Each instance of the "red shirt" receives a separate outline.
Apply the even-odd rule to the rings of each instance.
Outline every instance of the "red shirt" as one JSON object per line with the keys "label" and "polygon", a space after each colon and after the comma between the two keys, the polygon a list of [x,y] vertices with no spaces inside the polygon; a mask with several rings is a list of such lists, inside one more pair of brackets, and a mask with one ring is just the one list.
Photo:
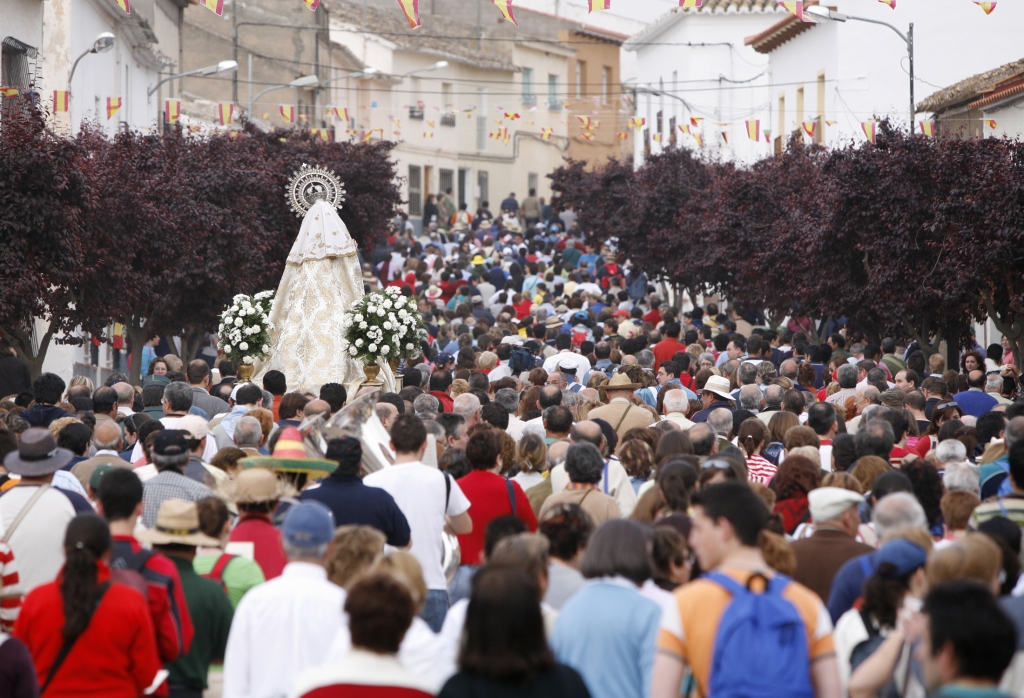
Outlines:
{"label": "red shirt", "polygon": [[[484,548],[484,536],[487,525],[497,517],[513,515],[507,484],[509,481],[496,473],[480,470],[474,470],[458,480],[459,486],[471,503],[469,514],[473,524],[472,533],[457,536],[460,544],[462,564],[480,565],[480,555]],[[516,503],[516,516],[525,523],[530,531],[537,531],[537,521],[528,498],[518,483],[511,481]]]}
{"label": "red shirt", "polygon": [[[131,587],[115,582],[110,585],[86,629],[79,638],[56,673],[46,693],[47,698],[94,696],[98,698],[138,698],[150,687],[162,666],[158,655],[154,632],[146,599]],[[44,683],[64,641],[62,632],[65,622],[63,599],[60,588],[62,573],[56,580],[36,588],[26,596],[13,634],[26,645],[32,657],[40,687]],[[102,583],[110,579],[110,570],[104,562],[98,561],[97,582]]]}
{"label": "red shirt", "polygon": [[660,312],[656,307],[641,317],[644,322],[650,322],[652,326],[656,326],[661,321],[661,317]]}
{"label": "red shirt", "polygon": [[655,368],[660,367],[660,364],[666,361],[670,361],[675,354],[686,351],[686,346],[674,338],[667,337],[653,346],[652,350],[655,357]]}
{"label": "red shirt", "polygon": [[269,515],[257,513],[245,513],[240,516],[238,521],[230,536],[230,542],[254,542],[254,559],[261,568],[267,581],[280,576],[288,561],[283,549],[281,532],[272,525]]}
{"label": "red shirt", "polygon": [[448,394],[441,391],[431,391],[429,394],[440,400],[442,411],[445,412],[453,412],[453,399]]}
{"label": "red shirt", "polygon": [[275,422],[280,420],[279,413],[279,406],[282,399],[283,395],[278,396],[273,396],[273,417]]}

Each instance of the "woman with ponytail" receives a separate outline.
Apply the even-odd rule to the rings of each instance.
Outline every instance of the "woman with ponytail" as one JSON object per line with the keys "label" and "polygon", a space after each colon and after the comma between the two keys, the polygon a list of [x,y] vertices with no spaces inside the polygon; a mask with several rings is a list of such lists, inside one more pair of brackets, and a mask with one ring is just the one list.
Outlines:
{"label": "woman with ponytail", "polygon": [[133,698],[153,692],[165,678],[157,652],[155,637],[146,599],[132,587],[111,581],[111,573],[107,564],[113,542],[105,520],[91,514],[82,514],[70,520],[64,537],[65,564],[55,581],[39,586],[25,597],[13,634],[28,647],[35,665],[42,696],[53,698],[64,696],[100,696],[112,698]]}
{"label": "woman with ponytail", "polygon": [[769,436],[767,427],[760,419],[751,418],[741,422],[737,435],[738,446],[744,451],[747,467],[749,480],[768,486],[777,471],[776,466],[764,457],[763,452],[768,443]]}

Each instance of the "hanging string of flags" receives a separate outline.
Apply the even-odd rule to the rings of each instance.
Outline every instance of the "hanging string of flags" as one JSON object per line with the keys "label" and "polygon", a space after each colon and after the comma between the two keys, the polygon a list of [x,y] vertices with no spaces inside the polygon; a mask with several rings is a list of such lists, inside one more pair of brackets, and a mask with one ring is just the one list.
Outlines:
{"label": "hanging string of flags", "polygon": [[19,93],[19,88],[15,87],[0,87],[0,95],[6,98],[11,98],[16,97]]}
{"label": "hanging string of flags", "polygon": [[108,120],[114,116],[118,112],[122,105],[123,101],[122,97],[106,97],[106,111]]}
{"label": "hanging string of flags", "polygon": [[180,117],[181,107],[181,101],[176,99],[165,99],[165,122],[172,124],[177,123]]}

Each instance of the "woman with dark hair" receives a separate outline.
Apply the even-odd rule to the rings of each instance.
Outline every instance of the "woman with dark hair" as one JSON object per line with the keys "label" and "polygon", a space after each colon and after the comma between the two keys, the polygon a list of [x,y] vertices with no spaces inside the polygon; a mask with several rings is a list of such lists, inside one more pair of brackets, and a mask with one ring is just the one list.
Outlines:
{"label": "woman with dark hair", "polygon": [[677,455],[693,455],[694,451],[691,439],[686,431],[680,430],[673,430],[662,435],[657,444],[654,455],[658,467]]}
{"label": "woman with dark hair", "polygon": [[619,460],[629,476],[634,492],[639,492],[640,487],[648,481],[654,466],[654,458],[651,447],[644,441],[639,438],[624,442],[620,449]]}
{"label": "woman with dark hair", "polygon": [[903,464],[900,471],[909,478],[913,487],[913,493],[924,509],[929,529],[932,534],[940,540],[944,533],[942,512],[940,506],[940,501],[944,493],[943,481],[935,466],[919,458]]}
{"label": "woman with dark hair", "polygon": [[821,485],[821,470],[808,458],[801,456],[790,456],[780,465],[776,475],[772,482],[772,489],[776,492],[777,499],[774,512],[781,516],[786,533],[792,535],[799,525],[808,521],[810,516],[807,494]]}
{"label": "woman with dark hair", "polygon": [[[951,398],[950,398],[939,402],[933,407],[931,419],[924,436],[920,437],[914,449],[917,454],[923,458],[927,456],[928,452],[940,442],[939,436],[940,430],[945,423],[952,420],[960,420],[963,416],[963,409]],[[969,449],[968,454],[972,454]]]}
{"label": "woman with dark hair", "polygon": [[112,581],[108,562],[113,541],[106,522],[94,514],[82,514],[69,521],[64,540],[65,564],[55,581],[39,586],[25,597],[13,634],[27,646],[34,662],[42,696],[93,696],[107,698],[135,698],[151,691],[163,681],[167,674],[160,663],[153,627],[146,598],[129,586]]}
{"label": "woman with dark hair", "polygon": [[966,352],[962,357],[960,362],[961,374],[966,375],[973,371],[985,371],[985,361],[980,352],[972,349]]}
{"label": "woman with dark hair", "polygon": [[768,445],[768,427],[759,419],[748,419],[741,423],[737,432],[737,439],[739,447],[743,450],[745,455],[749,479],[764,485],[769,485],[777,470],[776,465],[763,456],[764,447]]}
{"label": "woman with dark hair", "polygon": [[581,567],[582,575],[594,581],[580,591],[563,606],[551,642],[556,658],[580,672],[595,698],[645,698],[650,695],[655,646],[661,615],[661,606],[640,594],[640,588],[651,576],[651,531],[641,524],[627,520],[611,520],[599,527],[590,539]]}
{"label": "woman with dark hair", "polygon": [[449,679],[439,694],[439,698],[476,698],[482,696],[493,698],[589,698],[590,694],[579,673],[570,667],[557,663],[546,641],[537,582],[522,569],[508,565],[495,565],[482,568],[474,578],[458,660],[459,672]]}
{"label": "woman with dark hair", "polygon": [[653,581],[658,588],[670,592],[689,581],[691,567],[686,539],[681,532],[672,526],[666,525],[655,526],[652,549]]}

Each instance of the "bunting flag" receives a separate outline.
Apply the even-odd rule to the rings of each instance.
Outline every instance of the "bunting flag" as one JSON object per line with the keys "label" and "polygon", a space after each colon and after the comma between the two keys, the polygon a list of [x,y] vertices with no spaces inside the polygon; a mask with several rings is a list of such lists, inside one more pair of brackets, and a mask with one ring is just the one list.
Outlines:
{"label": "bunting flag", "polygon": [[764,129],[763,132],[766,143],[770,144],[771,140],[770,141],[771,135],[771,130],[769,129]]}
{"label": "bunting flag", "polygon": [[581,116],[577,115],[576,117],[580,124],[580,128],[588,128],[591,122],[591,117],[587,116]]}
{"label": "bunting flag", "polygon": [[504,145],[508,145],[510,139],[510,135],[507,128],[501,128],[501,137]]}
{"label": "bunting flag", "polygon": [[309,10],[315,11],[320,3],[320,0],[303,0],[304,4],[306,5]]}
{"label": "bunting flag", "polygon": [[686,8],[701,8],[703,0],[679,0],[679,7]]}
{"label": "bunting flag", "polygon": [[218,103],[218,108],[219,122],[221,126],[227,126],[232,122],[233,118],[234,103]]}
{"label": "bunting flag", "polygon": [[646,125],[646,119],[642,117],[633,117],[629,119],[628,125],[632,127],[638,131]]}
{"label": "bunting flag", "polygon": [[861,123],[862,130],[869,141],[873,144],[876,142],[876,130],[877,126],[875,120],[870,120]]}
{"label": "bunting flag", "polygon": [[541,139],[545,141],[550,140],[553,134],[553,128],[541,128]]}
{"label": "bunting flag", "polygon": [[826,124],[829,126],[833,126],[838,122],[835,120],[826,120]]}
{"label": "bunting flag", "polygon": [[323,141],[330,142],[329,129],[323,128],[318,128],[316,129],[310,129],[310,133],[316,137],[320,138]]}
{"label": "bunting flag", "polygon": [[759,141],[761,135],[760,124],[760,120],[746,120],[746,129],[749,139],[753,141]]}
{"label": "bunting flag", "polygon": [[802,126],[803,130],[808,137],[812,139],[815,137],[817,122],[815,121],[803,121]]}
{"label": "bunting flag", "polygon": [[[580,137],[589,142],[594,142],[595,134],[591,132],[584,131],[579,134]],[[660,142],[660,134],[655,134],[655,138],[657,142]]]}
{"label": "bunting flag", "polygon": [[124,99],[120,97],[106,97],[106,111],[108,120],[113,117],[121,107]]}
{"label": "bunting flag", "polygon": [[895,11],[896,8],[896,0],[880,0],[878,1],[884,4],[885,4]]}
{"label": "bunting flag", "polygon": [[518,22],[516,21],[513,13],[512,0],[492,0],[493,4],[498,8],[505,20],[510,22],[518,27]]}
{"label": "bunting flag", "polygon": [[779,5],[795,16],[803,22],[816,24],[817,22],[813,17],[805,12],[804,0],[778,0]]}
{"label": "bunting flag", "polygon": [[414,29],[419,27],[421,23],[419,15],[419,0],[397,0],[400,6],[410,27]]}
{"label": "bunting flag", "polygon": [[356,134],[356,129],[350,128],[351,129],[346,129],[346,133],[351,136],[355,136]]}
{"label": "bunting flag", "polygon": [[504,118],[511,120],[516,120],[522,117],[519,113],[509,112],[504,112]]}
{"label": "bunting flag", "polygon": [[305,114],[299,114],[299,119],[303,122],[307,122],[308,120],[308,116]]}
{"label": "bunting flag", "polygon": [[54,113],[64,113],[69,111],[69,91],[63,90],[53,90],[53,109]]}
{"label": "bunting flag", "polygon": [[433,132],[431,131],[426,131],[422,134],[424,138],[433,138],[434,136]]}
{"label": "bunting flag", "polygon": [[434,122],[429,120],[425,123],[427,123],[428,128],[433,129],[434,127]]}
{"label": "bunting flag", "polygon": [[270,115],[268,112],[263,112],[261,115],[261,117],[264,121],[268,119]]}
{"label": "bunting flag", "polygon": [[368,131],[364,131],[361,135],[361,140],[365,143],[369,142],[373,133],[373,129]]}
{"label": "bunting flag", "polygon": [[588,0],[589,12],[600,11],[606,10],[610,9],[610,0]]}
{"label": "bunting flag", "polygon": [[491,139],[500,139],[501,135],[500,131],[495,131],[493,132],[489,132],[487,136]]}
{"label": "bunting flag", "polygon": [[224,0],[198,0],[199,5],[203,6],[212,11],[218,16],[222,16],[224,4]]}
{"label": "bunting flag", "polygon": [[6,98],[13,98],[19,94],[19,89],[15,87],[0,87],[0,93]]}
{"label": "bunting flag", "polygon": [[934,137],[934,131],[935,121],[921,121],[919,123],[921,130],[922,134],[928,137]]}
{"label": "bunting flag", "polygon": [[295,123],[296,117],[296,109],[294,106],[286,105],[279,105],[279,111],[283,119],[288,123]]}
{"label": "bunting flag", "polygon": [[619,132],[617,133],[616,134],[616,138],[620,140],[626,140],[628,137],[628,132]]}
{"label": "bunting flag", "polygon": [[986,126],[991,129],[995,129],[996,127],[996,121],[991,119],[984,120],[984,122]]}
{"label": "bunting flag", "polygon": [[681,124],[677,126],[681,132],[686,134],[690,134],[691,132],[691,127],[685,124]]}
{"label": "bunting flag", "polygon": [[339,119],[343,121],[349,121],[348,108],[341,108],[334,106],[332,106],[327,108],[327,116],[333,115]]}
{"label": "bunting flag", "polygon": [[701,134],[698,133],[694,133],[692,134],[699,148],[703,147],[703,139]]}
{"label": "bunting flag", "polygon": [[660,133],[655,133],[652,137],[653,142],[661,143],[663,139],[662,134]]}
{"label": "bunting flag", "polygon": [[181,101],[176,99],[167,99],[165,102],[165,122],[172,124],[177,122],[180,116],[181,105]]}
{"label": "bunting flag", "polygon": [[693,127],[700,128],[701,122],[705,119],[702,117],[690,117],[690,122]]}
{"label": "bunting flag", "polygon": [[985,13],[986,15],[990,15],[994,10],[996,8],[997,2],[986,2],[975,0],[974,4],[978,5]]}
{"label": "bunting flag", "polygon": [[729,132],[727,131],[721,131],[721,133],[723,140],[727,145],[729,141]]}
{"label": "bunting flag", "polygon": [[130,4],[129,0],[115,0],[117,5],[127,14],[130,14]]}

